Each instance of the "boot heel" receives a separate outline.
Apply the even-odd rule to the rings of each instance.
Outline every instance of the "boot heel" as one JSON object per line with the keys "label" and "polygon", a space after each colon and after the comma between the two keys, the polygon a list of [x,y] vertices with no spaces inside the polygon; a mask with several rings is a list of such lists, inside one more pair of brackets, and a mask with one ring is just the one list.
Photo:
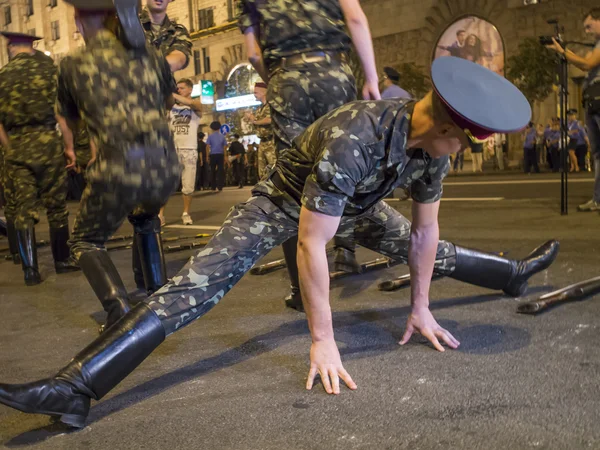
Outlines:
{"label": "boot heel", "polygon": [[77,415],[65,414],[56,419],[60,420],[59,421],[71,427],[80,429],[85,427],[85,423],[86,417],[79,415]]}

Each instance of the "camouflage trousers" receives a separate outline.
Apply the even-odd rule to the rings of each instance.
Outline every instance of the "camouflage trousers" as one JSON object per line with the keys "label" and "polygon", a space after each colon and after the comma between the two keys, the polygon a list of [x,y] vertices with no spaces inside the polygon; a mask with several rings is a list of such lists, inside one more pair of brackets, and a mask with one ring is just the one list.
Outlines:
{"label": "camouflage trousers", "polygon": [[108,158],[100,155],[95,163],[87,171],[88,183],[82,197],[70,243],[72,256],[77,260],[85,252],[103,249],[106,242],[118,229],[129,214],[129,219],[138,232],[151,232],[156,229],[160,230],[160,221],[156,221],[158,212],[176,188],[179,181],[179,167],[176,151],[162,148],[146,148],[138,147]]}
{"label": "camouflage trousers", "polygon": [[[298,233],[298,222],[276,205],[267,196],[255,196],[231,210],[222,227],[213,237],[204,249],[194,256],[188,262],[171,281],[145,301],[161,320],[168,336],[202,316],[215,306],[255,263],[273,249]],[[407,263],[411,222],[382,201],[359,217],[342,217],[338,233],[343,236],[352,236],[363,246],[388,257]],[[436,273],[452,274],[456,262],[454,245],[440,240],[435,266]]]}
{"label": "camouflage trousers", "polygon": [[268,173],[270,168],[274,167],[276,160],[276,155],[275,144],[272,138],[268,140],[261,140],[258,150],[258,175],[260,179],[264,178]]}
{"label": "camouflage trousers", "polygon": [[37,162],[33,161],[19,161],[11,160],[5,161],[7,174],[5,188],[5,194],[7,202],[6,215],[14,220],[16,229],[25,229],[30,224],[38,224],[40,207],[45,207],[50,228],[62,228],[68,226],[68,211],[66,205],[66,200],[68,188],[64,157],[54,160]]}
{"label": "camouflage trousers", "polygon": [[327,60],[319,62],[308,62],[275,70],[271,75],[267,94],[267,101],[271,109],[272,126],[275,136],[275,144],[278,152],[290,148],[293,140],[302,133],[305,129],[322,116],[346,103],[356,100],[357,95],[355,79],[348,64],[327,56]]}

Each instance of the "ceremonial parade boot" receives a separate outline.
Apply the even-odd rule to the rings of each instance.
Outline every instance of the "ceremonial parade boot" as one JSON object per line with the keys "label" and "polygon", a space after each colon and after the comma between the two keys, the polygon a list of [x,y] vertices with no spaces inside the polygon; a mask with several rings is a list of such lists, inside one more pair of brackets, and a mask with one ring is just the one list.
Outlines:
{"label": "ceremonial parade boot", "polygon": [[0,384],[0,403],[26,413],[49,415],[72,427],[83,428],[89,412],[91,398],[98,401],[116,386],[148,357],[165,339],[165,331],[158,317],[145,303],[141,303],[72,359],[70,363],[53,377],[38,381],[19,385]]}
{"label": "ceremonial parade boot", "polygon": [[138,233],[134,233],[132,245],[132,268],[134,276],[134,279],[137,289],[141,290],[146,291],[146,287],[142,267],[139,250],[138,249]]}
{"label": "ceremonial parade boot", "polygon": [[296,310],[300,312],[304,312],[304,308],[300,288],[297,261],[297,245],[298,241],[297,237],[294,237],[282,244],[291,285],[291,292],[284,300],[287,307]]}
{"label": "ceremonial parade boot", "polygon": [[120,277],[110,257],[106,251],[100,251],[94,250],[82,254],[79,260],[80,266],[83,272],[107,314],[107,318],[106,323],[99,328],[99,332],[102,333],[107,330],[130,310],[129,299],[128,294]]}
{"label": "ceremonial parade boot", "polygon": [[114,2],[115,7],[119,21],[121,24],[127,42],[132,49],[144,49],[146,45],[146,39],[143,27],[139,18],[139,0],[119,0]]}
{"label": "ceremonial parade boot", "polygon": [[336,236],[334,239],[335,252],[334,265],[334,270],[337,272],[344,272],[354,274],[361,273],[362,269],[360,264],[356,261],[354,242],[345,240]]}
{"label": "ceremonial parade boot", "polygon": [[33,286],[41,283],[42,281],[40,273],[39,274],[37,255],[37,248],[34,225],[30,223],[26,229],[22,230],[17,230],[16,233],[19,253],[24,274],[24,278],[26,286]]}
{"label": "ceremonial parade boot", "polygon": [[19,253],[19,249],[16,231],[13,220],[7,219],[7,235],[9,246],[9,250],[14,264],[17,265],[21,264],[21,259]]}
{"label": "ceremonial parade boot", "polygon": [[68,246],[69,234],[68,226],[59,228],[50,228],[50,232],[51,248],[54,260],[55,270],[57,274],[61,274],[78,271],[81,269],[76,262],[70,257],[70,251]]}
{"label": "ceremonial parade boot", "polygon": [[145,281],[145,288],[149,295],[155,292],[167,283],[166,267],[161,237],[160,232],[152,233],[136,233],[137,239],[137,244],[143,277]]}
{"label": "ceremonial parade boot", "polygon": [[559,251],[559,241],[551,240],[538,247],[523,260],[510,260],[497,255],[455,246],[456,256],[456,267],[449,277],[486,288],[501,290],[509,296],[516,297],[524,295],[528,286],[528,279],[535,274],[548,268],[555,259]]}

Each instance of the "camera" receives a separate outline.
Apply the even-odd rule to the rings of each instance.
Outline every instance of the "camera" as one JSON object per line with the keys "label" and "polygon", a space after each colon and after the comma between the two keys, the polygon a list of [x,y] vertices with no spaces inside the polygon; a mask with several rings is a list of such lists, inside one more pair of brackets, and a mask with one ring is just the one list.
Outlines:
{"label": "camera", "polygon": [[554,38],[559,44],[562,44],[562,40],[560,36],[539,36],[539,40],[540,44],[544,46],[548,45],[552,45],[553,43],[552,39]]}

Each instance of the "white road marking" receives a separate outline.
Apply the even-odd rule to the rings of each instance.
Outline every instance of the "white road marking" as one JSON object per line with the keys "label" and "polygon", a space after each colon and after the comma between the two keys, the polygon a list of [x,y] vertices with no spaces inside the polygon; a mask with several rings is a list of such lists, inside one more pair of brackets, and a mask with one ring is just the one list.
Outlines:
{"label": "white road marking", "polygon": [[[504,200],[504,197],[475,197],[453,198],[446,198],[442,197],[441,201],[460,202],[477,202],[484,201],[482,202],[489,201],[500,201]],[[399,199],[393,198],[387,198],[383,200],[386,202],[397,202],[404,201]],[[413,201],[410,198],[409,201]]]}
{"label": "white road marking", "polygon": [[[509,185],[532,184],[547,184],[560,183],[561,179],[544,179],[540,180],[516,180],[494,181],[485,181],[463,182],[456,182],[448,181],[443,183],[444,186],[463,186],[486,185]],[[579,178],[575,179],[569,179],[567,183],[590,183],[595,182],[593,178]]]}

